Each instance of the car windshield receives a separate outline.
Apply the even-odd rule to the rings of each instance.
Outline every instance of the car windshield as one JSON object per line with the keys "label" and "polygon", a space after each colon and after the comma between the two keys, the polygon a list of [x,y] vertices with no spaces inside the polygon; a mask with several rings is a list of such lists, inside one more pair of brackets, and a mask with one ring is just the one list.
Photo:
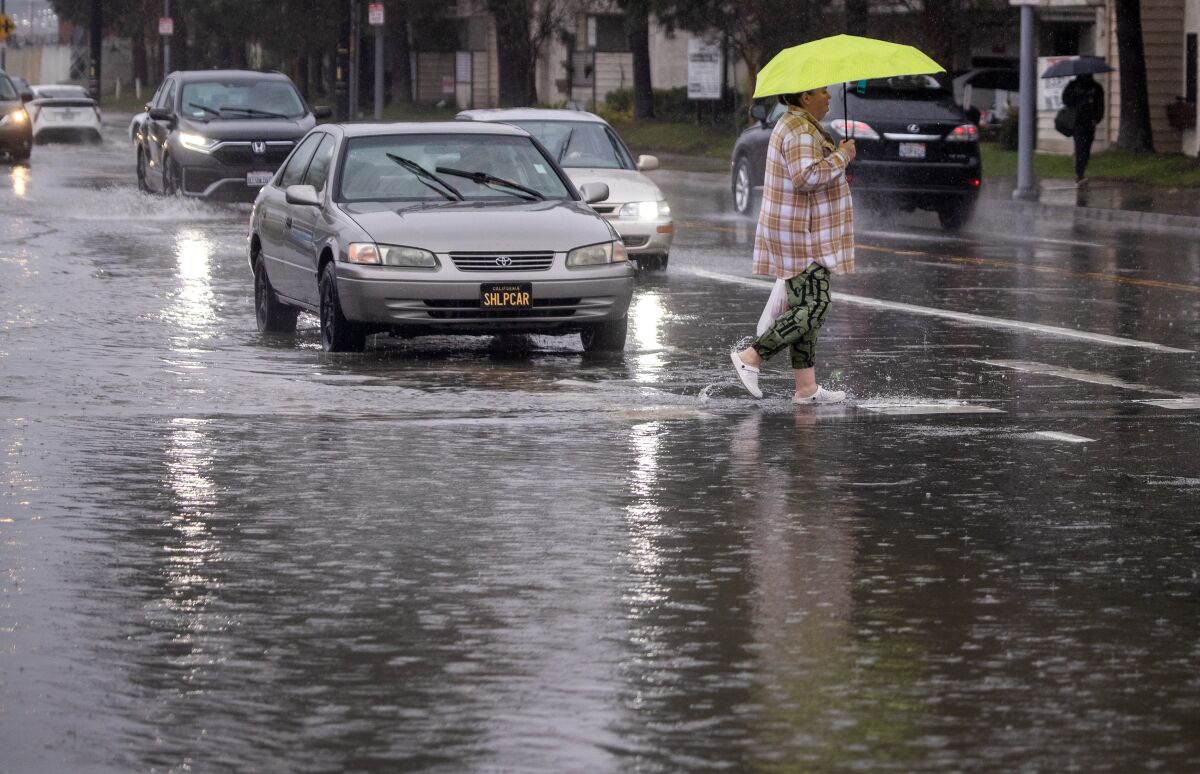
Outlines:
{"label": "car windshield", "polygon": [[[438,168],[488,175],[514,183],[545,198],[567,199],[571,195],[559,175],[529,138],[521,136],[440,134],[401,134],[352,138],[347,143],[342,164],[338,200],[350,202],[369,201],[440,201],[457,200],[456,191],[466,200],[502,199],[514,201],[532,199],[535,195],[496,182],[479,182],[463,176],[437,172]],[[412,168],[406,161],[418,165],[432,177]]]}
{"label": "car windshield", "polygon": [[540,141],[563,167],[582,168],[635,169],[636,165],[621,142],[603,123],[572,121],[522,121],[506,122],[526,130]]}
{"label": "car windshield", "polygon": [[[849,95],[858,99],[879,100],[902,100],[935,102],[950,99],[951,94],[932,77],[927,75],[916,75],[867,80],[848,84]],[[829,89],[832,97],[836,100],[841,100],[840,90],[842,86],[838,85]]]}
{"label": "car windshield", "polygon": [[7,76],[0,76],[0,100],[18,100],[19,98],[18,93]]}
{"label": "car windshield", "polygon": [[62,85],[38,85],[34,90],[39,98],[89,98],[87,90],[80,86]]}
{"label": "car windshield", "polygon": [[294,87],[289,82],[274,80],[237,80],[210,80],[184,83],[181,96],[181,112],[185,115],[198,120],[224,119],[299,118],[307,114],[307,108]]}

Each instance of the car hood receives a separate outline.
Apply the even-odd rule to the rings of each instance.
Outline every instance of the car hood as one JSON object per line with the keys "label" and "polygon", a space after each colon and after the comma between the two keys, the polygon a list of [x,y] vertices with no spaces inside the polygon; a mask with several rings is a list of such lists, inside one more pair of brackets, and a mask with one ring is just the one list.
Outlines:
{"label": "car hood", "polygon": [[568,168],[564,170],[573,183],[578,187],[585,183],[597,182],[607,184],[611,193],[606,202],[622,203],[634,201],[657,201],[665,199],[658,186],[641,171],[600,168]]}
{"label": "car hood", "polygon": [[295,140],[307,133],[315,124],[315,120],[310,115],[297,120],[255,119],[214,120],[206,122],[188,120],[180,122],[180,130],[192,132],[217,140]]}
{"label": "car hood", "polygon": [[581,202],[557,200],[534,202],[454,202],[397,206],[386,202],[342,203],[341,207],[375,242],[416,247],[439,253],[500,251],[515,252],[551,251],[560,252],[618,238],[607,222]]}

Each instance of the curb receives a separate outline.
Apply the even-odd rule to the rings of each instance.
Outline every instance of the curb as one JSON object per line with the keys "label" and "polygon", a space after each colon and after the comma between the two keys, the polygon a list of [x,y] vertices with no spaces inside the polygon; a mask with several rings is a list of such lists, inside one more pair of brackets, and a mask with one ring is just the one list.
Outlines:
{"label": "curb", "polygon": [[1002,211],[1006,214],[1026,217],[1055,219],[1064,223],[1117,225],[1141,228],[1188,231],[1193,233],[1200,229],[1200,217],[1134,210],[1124,210],[1011,200],[996,197],[980,199],[989,209]]}

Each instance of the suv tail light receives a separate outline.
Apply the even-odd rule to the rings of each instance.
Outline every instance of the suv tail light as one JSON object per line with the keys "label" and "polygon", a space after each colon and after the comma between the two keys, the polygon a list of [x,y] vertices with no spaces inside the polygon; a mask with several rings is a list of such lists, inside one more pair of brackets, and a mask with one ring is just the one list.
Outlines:
{"label": "suv tail light", "polygon": [[960,142],[974,142],[978,141],[978,130],[976,126],[972,124],[965,124],[957,127],[945,137],[947,141]]}
{"label": "suv tail light", "polygon": [[880,136],[874,129],[864,122],[852,120],[840,119],[836,119],[830,122],[830,128],[844,138],[851,139],[856,139],[879,140]]}

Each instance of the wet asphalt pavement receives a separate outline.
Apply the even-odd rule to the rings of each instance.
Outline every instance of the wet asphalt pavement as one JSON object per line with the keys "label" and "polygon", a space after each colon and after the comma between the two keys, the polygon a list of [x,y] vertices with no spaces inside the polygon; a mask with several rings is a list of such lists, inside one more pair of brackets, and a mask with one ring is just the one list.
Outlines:
{"label": "wet asphalt pavement", "polygon": [[834,279],[835,300],[817,351],[822,383],[851,393],[849,405],[793,409],[785,356],[764,369],[764,401],[744,394],[728,366],[728,348],[752,332],[770,285],[748,274],[754,222],[733,214],[724,175],[660,170],[679,230],[667,273],[639,276],[624,358],[585,358],[576,337],[377,339],[365,355],[323,355],[312,316],[294,337],[264,339],[256,334],[245,237],[249,208],[149,197],[136,192],[132,150],[115,120],[103,147],[38,146],[31,166],[0,169],[0,771],[798,771],[1195,771],[1200,765],[1200,248],[1190,236],[1010,221],[986,211],[964,235],[944,235],[931,213],[860,218],[858,274]]}

